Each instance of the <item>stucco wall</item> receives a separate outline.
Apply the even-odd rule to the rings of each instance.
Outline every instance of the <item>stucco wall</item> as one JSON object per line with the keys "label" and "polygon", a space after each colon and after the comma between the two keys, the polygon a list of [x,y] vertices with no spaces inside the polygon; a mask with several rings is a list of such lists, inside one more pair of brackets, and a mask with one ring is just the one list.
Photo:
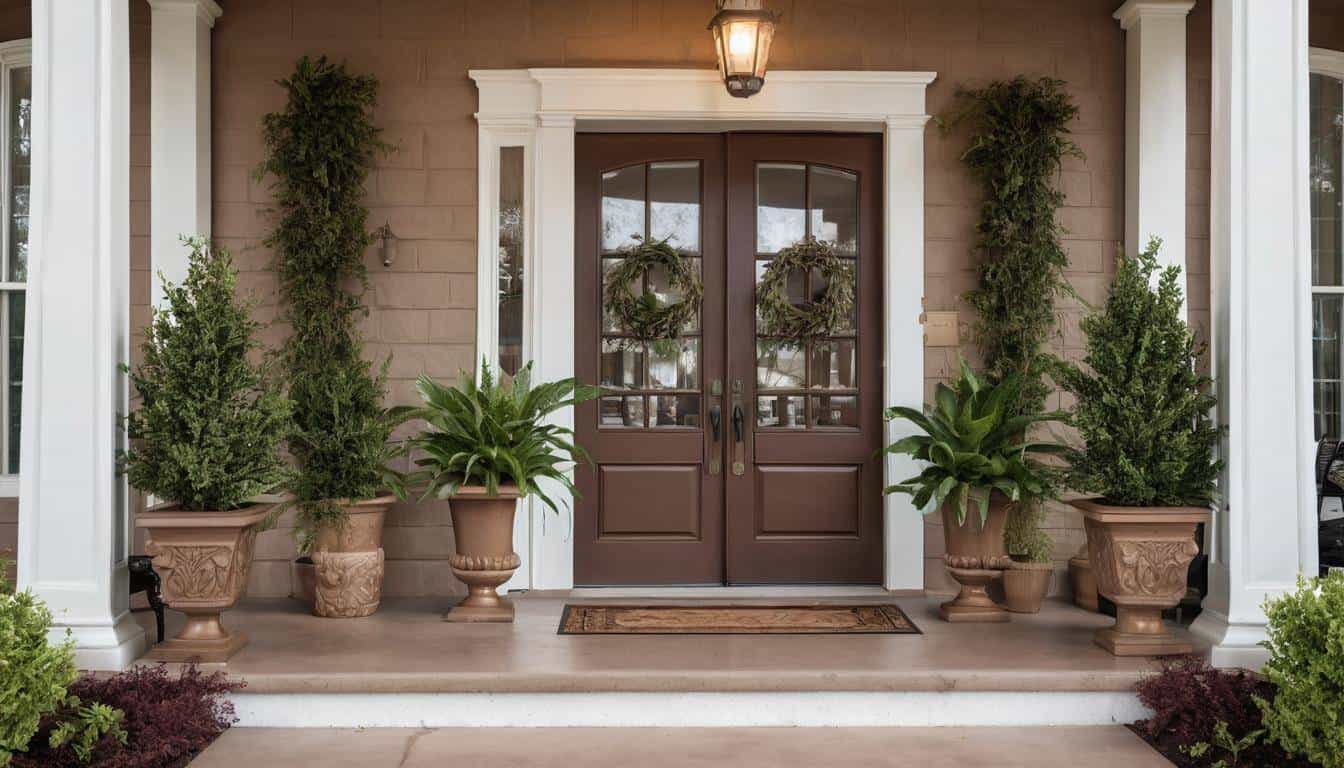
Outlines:
{"label": "stucco wall", "polygon": [[[400,151],[380,162],[367,190],[371,226],[388,222],[398,238],[395,264],[389,270],[370,252],[371,314],[365,326],[370,356],[392,355],[392,399],[412,403],[414,375],[453,376],[474,359],[476,172],[475,92],[466,69],[536,66],[711,67],[714,58],[705,27],[711,4],[700,0],[222,0],[225,12],[214,31],[214,235],[235,252],[244,288],[262,298],[261,319],[277,316],[275,279],[266,269],[272,255],[260,243],[266,232],[267,190],[249,177],[261,157],[260,116],[283,105],[283,94],[275,84],[302,54],[325,54],[378,77],[383,86],[377,118]],[[1082,297],[1094,303],[1103,299],[1123,221],[1124,37],[1111,15],[1118,0],[906,0],[768,0],[785,15],[771,58],[775,69],[918,69],[940,73],[928,96],[931,113],[948,108],[957,86],[1021,74],[1048,74],[1065,79],[1082,111],[1074,130],[1087,159],[1068,161],[1061,178],[1069,202],[1061,214],[1072,264],[1068,275]],[[974,284],[973,230],[978,195],[958,160],[965,136],[944,137],[931,125],[926,134],[926,295],[929,310],[958,309],[971,320],[959,296]],[[1201,0],[1189,22],[1189,280],[1191,320],[1203,330],[1208,326],[1208,206],[1209,2]],[[461,592],[445,563],[452,544],[445,504],[398,505],[387,520],[387,595],[447,594]],[[129,0],[132,11],[132,313],[136,329],[148,318],[148,13],[142,0]],[[292,542],[284,525],[260,538],[250,591],[255,595],[287,595]],[[1060,564],[1084,541],[1076,514],[1061,506],[1048,519]],[[1062,305],[1057,349],[1074,358],[1080,353],[1079,306]],[[942,534],[931,523],[926,535],[926,573],[931,589],[948,585],[939,561]],[[929,387],[954,370],[958,350],[928,349],[924,358]],[[27,2],[0,2],[0,31],[27,6]],[[0,502],[0,548],[11,524]],[[267,341],[277,343],[283,330],[274,328]]]}

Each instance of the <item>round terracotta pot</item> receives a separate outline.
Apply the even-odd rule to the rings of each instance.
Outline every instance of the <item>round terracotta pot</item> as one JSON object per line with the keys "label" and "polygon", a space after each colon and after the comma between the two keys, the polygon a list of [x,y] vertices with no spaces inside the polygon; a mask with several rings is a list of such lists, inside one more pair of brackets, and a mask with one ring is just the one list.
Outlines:
{"label": "round terracotta pot", "polygon": [[1004,596],[1003,607],[1012,613],[1038,613],[1048,592],[1053,567],[1051,563],[1014,562],[1011,567],[1002,572],[1002,584]]}
{"label": "round terracotta pot", "polygon": [[1116,604],[1116,620],[1114,626],[1098,631],[1094,637],[1096,643],[1117,656],[1178,655],[1192,653],[1192,643],[1171,634],[1162,622],[1162,611],[1177,605],[1186,594],[1189,564],[1199,552],[1195,537],[1197,526],[1210,518],[1209,509],[1196,507],[1122,507],[1110,505],[1098,498],[1071,502],[1083,512],[1090,562],[1098,592]]}
{"label": "round terracotta pot", "polygon": [[245,591],[259,526],[274,506],[268,502],[229,512],[184,510],[175,504],[158,505],[137,515],[136,525],[146,530],[146,550],[160,579],[161,598],[171,608],[187,615],[187,621],[175,637],[155,646],[147,657],[153,660],[175,662],[199,661],[205,663],[225,661],[248,643],[245,633],[227,631],[221,623],[221,613],[234,606]]}
{"label": "round terracotta pot", "polygon": [[449,558],[452,572],[468,586],[468,597],[444,616],[445,621],[468,622],[513,622],[514,610],[511,601],[498,595],[497,588],[508,580],[522,561],[513,549],[513,523],[519,495],[517,486],[501,486],[497,496],[488,496],[484,488],[469,486],[461,489],[450,499],[450,510],[453,524],[456,554]]}
{"label": "round terracotta pot", "polygon": [[988,516],[982,526],[978,510],[974,504],[968,505],[966,524],[958,526],[955,502],[945,503],[942,508],[945,549],[944,561],[949,573],[962,586],[956,598],[940,605],[940,617],[950,622],[1000,622],[1009,620],[1008,614],[989,597],[988,588],[1012,562],[1006,551],[1003,537],[1009,499],[995,491],[990,497]]}
{"label": "round terracotta pot", "polygon": [[375,612],[380,604],[385,557],[381,542],[385,513],[395,500],[392,495],[345,504],[346,518],[341,524],[322,525],[315,533],[311,556],[313,563],[313,613],[320,617],[349,618],[368,616]]}

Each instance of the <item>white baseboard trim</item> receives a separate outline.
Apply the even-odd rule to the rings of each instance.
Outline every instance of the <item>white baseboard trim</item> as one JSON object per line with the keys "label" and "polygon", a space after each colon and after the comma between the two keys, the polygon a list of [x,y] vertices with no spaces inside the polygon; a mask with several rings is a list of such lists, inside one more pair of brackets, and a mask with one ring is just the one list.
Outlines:
{"label": "white baseboard trim", "polygon": [[1210,664],[1220,668],[1241,668],[1258,671],[1268,659],[1268,651],[1259,644],[1267,639],[1267,629],[1265,623],[1233,623],[1222,613],[1206,607],[1190,627],[1191,634],[1210,642],[1209,656]]}
{"label": "white baseboard trim", "polygon": [[503,693],[359,694],[235,694],[231,696],[242,727],[339,728],[378,727],[761,727],[992,726],[1112,725],[1131,722],[1149,715],[1132,692],[850,692],[696,693]]}

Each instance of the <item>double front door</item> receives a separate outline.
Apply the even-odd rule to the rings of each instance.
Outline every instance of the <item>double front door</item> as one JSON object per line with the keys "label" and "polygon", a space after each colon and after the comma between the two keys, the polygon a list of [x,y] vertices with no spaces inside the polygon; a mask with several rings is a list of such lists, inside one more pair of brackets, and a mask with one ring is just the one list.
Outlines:
{"label": "double front door", "polygon": [[[581,382],[602,386],[605,395],[576,409],[577,440],[590,451],[594,464],[577,469],[574,544],[576,585],[878,583],[882,576],[881,347],[881,144],[879,136],[793,134],[580,134],[576,146],[576,373]],[[825,336],[794,342],[770,336],[757,311],[757,285],[777,253],[810,237],[827,243],[849,266],[854,310]],[[675,340],[639,341],[603,304],[604,287],[633,244],[665,240],[683,253],[704,288],[699,310]],[[676,283],[657,267],[632,279],[632,294],[652,293],[662,306],[682,299]],[[789,302],[803,308],[827,290],[823,275],[796,270],[786,280]]]}

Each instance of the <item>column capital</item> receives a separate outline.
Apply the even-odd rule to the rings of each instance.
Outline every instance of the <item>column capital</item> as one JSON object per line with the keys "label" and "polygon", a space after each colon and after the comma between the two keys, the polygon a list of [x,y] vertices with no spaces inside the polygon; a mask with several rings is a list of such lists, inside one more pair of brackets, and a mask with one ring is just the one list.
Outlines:
{"label": "column capital", "polygon": [[215,22],[223,13],[222,9],[215,0],[146,0],[153,11],[175,13],[193,13],[209,27],[213,27]]}
{"label": "column capital", "polygon": [[1113,18],[1119,21],[1122,29],[1126,31],[1144,19],[1155,17],[1174,17],[1185,18],[1193,8],[1195,4],[1194,0],[1128,0],[1113,13]]}

